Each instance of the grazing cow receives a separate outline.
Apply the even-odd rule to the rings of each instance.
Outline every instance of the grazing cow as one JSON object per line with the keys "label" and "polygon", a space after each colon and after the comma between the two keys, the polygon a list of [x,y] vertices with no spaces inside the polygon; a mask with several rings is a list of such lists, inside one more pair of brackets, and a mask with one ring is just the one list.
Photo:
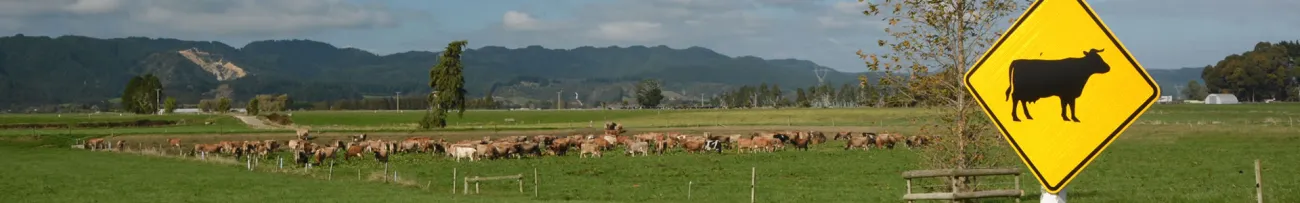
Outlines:
{"label": "grazing cow", "polygon": [[706,134],[706,139],[705,150],[714,151],[718,153],[722,152],[725,143],[728,143],[730,137],[722,136],[710,136]]}
{"label": "grazing cow", "polygon": [[368,137],[367,134],[363,134],[365,133],[361,134],[360,134],[352,136],[353,142],[357,142],[366,141]]}
{"label": "grazing cow", "polygon": [[626,132],[624,129],[622,124],[620,124],[612,122],[609,122],[605,124],[604,133],[610,135],[614,135],[616,136]]}
{"label": "grazing cow", "polygon": [[627,145],[625,154],[635,157],[639,152],[643,156],[648,156],[649,143],[645,141],[633,141]]}
{"label": "grazing cow", "polygon": [[[856,148],[860,148],[865,151],[868,150],[873,138],[870,136],[843,136],[847,139],[846,143],[845,150],[850,150]],[[864,133],[869,134],[874,135],[874,133]]]}
{"label": "grazing cow", "polygon": [[125,150],[126,142],[125,140],[119,140],[115,142],[115,150],[119,151],[123,151]]}
{"label": "grazing cow", "polygon": [[379,142],[372,142],[372,145],[368,147],[374,155],[376,160],[381,163],[387,163],[392,152],[396,151],[396,144],[389,142],[377,141]]}
{"label": "grazing cow", "polygon": [[181,144],[180,139],[176,138],[170,138],[167,140],[169,145],[170,146],[178,148],[182,145]]}
{"label": "grazing cow", "polygon": [[508,142],[495,142],[490,144],[495,150],[497,152],[496,156],[501,157],[514,157],[518,158],[518,150],[516,142],[512,142],[506,141]]}
{"label": "grazing cow", "polygon": [[194,144],[193,150],[191,152],[192,155],[196,156],[200,156],[200,153],[201,154],[214,153],[212,154],[218,153],[221,149],[221,145],[219,144]]}
{"label": "grazing cow", "polygon": [[539,144],[529,141],[528,142],[524,142],[519,144],[518,146],[520,155],[526,155],[534,157],[541,156],[541,152]]}
{"label": "grazing cow", "polygon": [[1026,119],[1032,120],[1027,104],[1035,102],[1039,99],[1054,96],[1060,97],[1061,115],[1062,119],[1066,121],[1080,122],[1076,115],[1075,107],[1077,98],[1080,97],[1090,77],[1094,74],[1104,74],[1109,72],[1110,67],[1099,54],[1104,50],[1092,49],[1083,53],[1083,57],[1060,59],[1056,60],[1020,59],[1012,61],[1009,72],[1010,85],[1007,89],[1005,95],[1012,103],[1012,119],[1017,122],[1021,121],[1016,113],[1017,105],[1022,105]]}
{"label": "grazing cow", "polygon": [[422,151],[421,146],[426,142],[428,138],[421,139],[415,138],[408,138],[408,139],[401,141],[398,148],[399,152],[406,153]]}
{"label": "grazing cow", "polygon": [[300,150],[304,145],[308,143],[306,140],[296,139],[292,140],[289,140],[287,143],[289,150],[293,151]]}
{"label": "grazing cow", "polygon": [[347,147],[345,150],[344,159],[348,161],[350,157],[355,157],[359,158],[362,157],[365,147],[358,144],[354,142],[347,145]]}
{"label": "grazing cow", "polygon": [[309,142],[300,143],[296,149],[293,149],[295,163],[301,164],[305,164],[309,162],[310,157],[314,156],[315,145]]}
{"label": "grazing cow", "polygon": [[[586,158],[588,155],[596,157],[601,157],[602,151],[600,146],[593,140],[588,140],[590,141],[585,141],[581,143],[579,147],[580,151],[580,158]],[[595,139],[598,140],[600,139]]]}
{"label": "grazing cow", "polygon": [[929,136],[923,135],[915,135],[908,138],[905,143],[909,148],[917,148],[932,144],[931,138]]}
{"label": "grazing cow", "polygon": [[843,139],[847,140],[852,137],[853,132],[849,132],[845,131],[846,132],[837,132],[833,138],[833,140],[838,140]]}
{"label": "grazing cow", "polygon": [[310,133],[308,129],[297,129],[296,133],[299,140],[312,140],[313,138],[314,137],[310,137]]}
{"label": "grazing cow", "polygon": [[551,143],[546,145],[547,149],[546,153],[553,155],[561,156],[565,155],[572,146],[574,139],[569,138],[560,138],[552,140]]}
{"label": "grazing cow", "polygon": [[480,160],[484,159],[485,158],[490,159],[494,159],[497,157],[497,153],[496,148],[489,144],[479,144],[475,145],[475,156]]}
{"label": "grazing cow", "polygon": [[743,153],[748,149],[756,149],[760,147],[756,144],[756,142],[755,138],[760,138],[758,137],[744,137],[742,138],[736,139],[736,141],[737,149],[738,153]]}
{"label": "grazing cow", "polygon": [[819,131],[810,131],[809,133],[811,136],[811,144],[815,144],[813,145],[825,143],[827,139],[824,133]]}
{"label": "grazing cow", "polygon": [[877,148],[883,148],[893,149],[896,143],[904,140],[904,137],[902,135],[894,134],[880,134],[878,135],[872,134],[874,138],[874,142]]}
{"label": "grazing cow", "polygon": [[472,161],[476,161],[476,156],[477,150],[475,146],[468,144],[453,144],[447,148],[449,148],[449,154],[455,158],[458,163],[462,158],[466,158]]}
{"label": "grazing cow", "polygon": [[801,135],[795,136],[795,138],[791,139],[791,141],[795,147],[797,149],[801,149],[805,151],[809,150],[808,149],[808,146],[811,141],[811,140],[810,136],[802,135],[802,132]]}
{"label": "grazing cow", "polygon": [[338,150],[341,146],[331,146],[327,147],[324,147],[314,150],[315,160],[315,165],[323,165],[323,160],[328,159],[333,160],[337,159],[335,155]]}
{"label": "grazing cow", "polygon": [[691,153],[695,153],[703,151],[706,144],[707,144],[707,140],[703,139],[690,139],[683,142],[683,148],[686,152]]}
{"label": "grazing cow", "polygon": [[104,149],[106,146],[104,142],[105,140],[102,138],[94,138],[87,140],[84,144],[84,148],[93,150]]}

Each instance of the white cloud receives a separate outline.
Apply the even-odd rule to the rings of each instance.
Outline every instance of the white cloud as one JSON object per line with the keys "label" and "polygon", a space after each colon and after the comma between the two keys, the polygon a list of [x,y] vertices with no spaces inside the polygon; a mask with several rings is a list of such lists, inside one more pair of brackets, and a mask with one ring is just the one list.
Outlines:
{"label": "white cloud", "polygon": [[311,31],[332,28],[361,28],[394,25],[394,20],[391,14],[385,10],[361,7],[338,0],[283,0],[269,1],[247,0],[236,0],[221,4],[213,4],[219,7],[198,7],[177,2],[148,4],[143,10],[132,15],[132,19],[140,22],[169,27],[180,31],[210,33],[253,33],[257,34],[268,33],[287,33]]}
{"label": "white cloud", "polygon": [[[41,29],[56,32],[79,31],[85,29],[76,26],[87,25],[101,26],[108,29],[97,29],[101,34],[124,34],[139,33],[180,35],[195,34],[255,36],[262,35],[282,35],[309,33],[333,29],[365,28],[382,27],[395,25],[396,21],[390,9],[379,6],[365,5],[343,0],[189,0],[183,1],[163,0],[10,0],[0,2],[0,19],[15,21]],[[0,27],[1,32],[21,32],[30,30],[4,29]]]}
{"label": "white cloud", "polygon": [[624,22],[613,22],[600,24],[595,29],[591,30],[592,36],[603,39],[614,41],[634,41],[643,42],[662,38],[665,34],[662,28],[662,23],[637,21],[626,21]]}
{"label": "white cloud", "polygon": [[75,3],[65,6],[64,9],[70,12],[78,14],[98,14],[111,12],[116,10],[120,7],[123,2],[120,0],[77,0]]}
{"label": "white cloud", "polygon": [[511,10],[513,11],[507,11],[503,16],[503,26],[508,30],[536,30],[541,28],[541,22],[536,19],[532,17],[527,13]]}

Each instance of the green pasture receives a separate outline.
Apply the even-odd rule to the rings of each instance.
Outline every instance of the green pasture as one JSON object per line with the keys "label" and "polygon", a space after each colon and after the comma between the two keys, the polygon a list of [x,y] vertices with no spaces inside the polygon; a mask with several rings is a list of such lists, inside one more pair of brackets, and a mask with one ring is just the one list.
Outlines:
{"label": "green pasture", "polygon": [[100,136],[142,134],[202,134],[259,132],[271,130],[255,130],[233,117],[226,115],[210,115],[188,114],[158,115],[108,114],[0,114],[0,124],[53,123],[68,124],[94,122],[126,122],[144,119],[178,121],[178,125],[153,127],[107,128],[55,128],[33,129],[0,129],[0,136],[29,135],[61,135],[84,136]]}
{"label": "green pasture", "polygon": [[[388,167],[402,178],[396,183],[383,183],[384,166],[371,159],[338,161],[331,176],[328,167],[319,166],[304,173],[301,166],[291,165],[287,171],[275,170],[275,158],[262,159],[258,171],[245,171],[242,161],[212,161],[66,149],[72,136],[49,135],[40,137],[10,136],[0,139],[0,162],[8,173],[0,174],[0,195],[34,202],[137,201],[185,202],[200,201],[373,201],[400,201],[509,202],[532,201],[662,202],[748,202],[750,168],[757,168],[757,198],[759,202],[898,202],[905,189],[900,172],[919,169],[919,151],[903,150],[844,151],[839,140],[807,150],[760,154],[687,154],[679,151],[645,157],[627,157],[613,150],[601,158],[551,157],[463,162],[424,154],[396,155]],[[1254,201],[1253,160],[1262,160],[1266,202],[1300,202],[1300,136],[1300,128],[1289,119],[1300,118],[1300,104],[1192,105],[1156,105],[1071,183],[1068,197],[1075,202],[1231,202]],[[773,110],[609,111],[466,111],[465,123],[534,118],[544,126],[562,128],[607,118],[636,127],[710,125],[785,125],[802,126],[861,125],[912,126],[912,120],[933,118],[927,109],[783,109]],[[419,118],[421,112],[352,112],[294,112],[295,122],[316,127],[335,125],[345,129],[402,124],[405,119],[382,120],[391,117]],[[481,183],[482,195],[451,195],[453,168],[459,177],[525,174],[525,191],[522,195],[513,180]],[[1036,201],[1038,184],[1027,171],[1021,186],[1027,191],[1023,201]],[[981,179],[986,187],[1010,187],[1011,179]],[[541,176],[538,197],[532,197],[533,169]],[[1013,202],[1008,199],[989,199],[983,202]],[[690,199],[685,195],[690,184]]]}

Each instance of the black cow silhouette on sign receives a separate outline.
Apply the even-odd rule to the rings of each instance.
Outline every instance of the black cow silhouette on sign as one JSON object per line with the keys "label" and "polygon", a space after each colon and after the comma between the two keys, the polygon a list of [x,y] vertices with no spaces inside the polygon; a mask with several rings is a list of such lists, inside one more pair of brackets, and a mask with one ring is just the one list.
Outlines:
{"label": "black cow silhouette on sign", "polygon": [[[1039,99],[1056,95],[1060,100],[1061,110],[1061,117],[1066,121],[1080,122],[1075,111],[1076,100],[1081,94],[1089,78],[1094,74],[1105,74],[1111,69],[1098,53],[1105,50],[1092,49],[1083,53],[1083,57],[1052,60],[1032,59],[1021,59],[1015,60],[1011,63],[1009,72],[1010,85],[1006,91],[1006,95],[1012,102],[1012,119],[1017,122],[1021,121],[1016,112],[1017,105],[1022,105],[1026,119],[1033,119],[1028,108],[1028,103],[1034,103]],[[1070,115],[1067,117],[1067,105]]]}

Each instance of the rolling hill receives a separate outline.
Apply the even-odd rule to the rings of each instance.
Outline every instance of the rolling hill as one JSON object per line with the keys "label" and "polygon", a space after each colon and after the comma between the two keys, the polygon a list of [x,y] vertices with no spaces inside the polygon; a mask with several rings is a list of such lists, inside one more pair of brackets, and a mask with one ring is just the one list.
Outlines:
{"label": "rolling hill", "polygon": [[[395,92],[419,94],[427,91],[428,71],[436,63],[438,52],[417,51],[380,55],[353,48],[340,48],[326,43],[307,40],[274,40],[254,41],[238,49],[220,42],[137,37],[105,39],[80,36],[16,36],[0,37],[0,108],[15,109],[30,106],[59,104],[110,105],[107,101],[119,97],[129,77],[146,73],[158,75],[164,85],[164,95],[175,97],[182,103],[195,103],[200,99],[228,95],[241,102],[257,94],[290,94],[298,101],[318,101],[361,98],[365,95],[391,95]],[[817,81],[812,70],[823,67],[810,61],[793,59],[764,59],[750,56],[730,57],[699,46],[676,50],[665,46],[595,47],[580,47],[572,49],[551,49],[535,46],[511,49],[494,45],[464,51],[465,75],[470,96],[478,97],[493,91],[493,95],[528,100],[554,98],[556,92],[577,93],[586,100],[603,100],[624,97],[635,82],[644,79],[662,79],[665,90],[684,97],[716,93],[734,86],[773,83],[789,88],[813,86]],[[857,74],[831,70],[825,79],[834,84],[856,81]]]}

